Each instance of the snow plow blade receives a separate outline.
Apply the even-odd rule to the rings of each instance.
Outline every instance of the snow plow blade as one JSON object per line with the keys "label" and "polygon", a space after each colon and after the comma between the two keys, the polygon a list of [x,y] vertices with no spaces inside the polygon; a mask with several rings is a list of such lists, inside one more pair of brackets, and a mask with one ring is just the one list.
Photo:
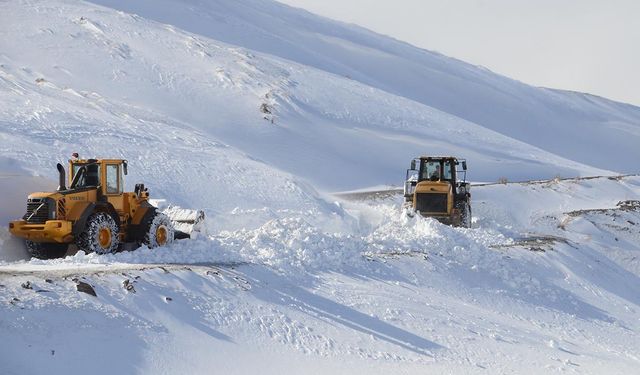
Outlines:
{"label": "snow plow blade", "polygon": [[206,235],[205,214],[203,210],[186,209],[179,206],[170,204],[164,199],[154,199],[148,201],[159,210],[158,211],[168,216],[172,223],[174,228],[174,239],[181,239],[196,238],[200,235]]}
{"label": "snow plow blade", "polygon": [[196,210],[186,209],[176,206],[170,206],[161,211],[169,217],[173,224],[175,231],[175,239],[195,238],[199,234],[203,234],[205,229],[204,225],[205,215],[203,210]]}

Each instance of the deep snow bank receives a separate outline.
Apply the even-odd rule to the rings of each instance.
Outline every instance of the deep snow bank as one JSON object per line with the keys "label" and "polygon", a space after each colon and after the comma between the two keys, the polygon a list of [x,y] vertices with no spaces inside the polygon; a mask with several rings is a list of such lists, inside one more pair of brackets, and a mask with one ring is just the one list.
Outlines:
{"label": "deep snow bank", "polygon": [[[409,218],[400,211],[400,198],[393,198],[375,203],[344,202],[339,205],[347,211],[342,216],[336,213],[328,215],[317,212],[282,211],[276,217],[260,216],[264,221],[255,220],[252,226],[235,230],[218,230],[214,225],[209,228],[209,237],[191,241],[179,241],[169,247],[151,250],[146,248],[111,255],[79,254],[62,259],[50,261],[30,260],[31,265],[70,266],[89,264],[213,264],[240,263],[262,264],[293,277],[305,272],[363,267],[364,258],[415,253],[431,257],[435,255],[457,262],[464,261],[472,266],[492,269],[492,264],[501,259],[500,249],[518,248],[542,250],[573,241],[580,246],[583,242],[580,234],[567,230],[566,225],[572,221],[570,213],[576,210],[591,209],[612,209],[620,200],[640,200],[640,177],[627,177],[619,180],[605,178],[577,181],[554,181],[543,183],[496,185],[475,188],[473,192],[474,225],[471,229],[449,227],[434,220],[420,217]],[[239,222],[250,213],[242,212],[239,218],[229,220]]]}
{"label": "deep snow bank", "polygon": [[[233,373],[257,371],[251,364],[258,360],[263,373],[281,373],[283,364],[307,373],[334,371],[336,362],[353,373],[423,372],[429,370],[446,373],[484,373],[488,370],[536,374],[542,371],[614,372],[629,373],[638,366],[639,263],[640,211],[615,209],[616,199],[640,199],[640,177],[617,180],[603,179],[485,186],[473,190],[475,217],[473,229],[452,228],[424,218],[407,218],[398,211],[399,198],[361,203],[341,203],[359,222],[358,228],[344,232],[325,231],[307,223],[303,215],[274,219],[257,228],[213,233],[211,238],[178,243],[170,247],[102,256],[78,254],[61,260],[20,262],[1,265],[0,318],[8,347],[2,362],[9,371],[95,367],[107,352],[125,359],[104,369],[125,371],[133,365],[139,373],[201,371],[215,367]],[[107,350],[78,353],[77,345],[90,345],[95,337],[102,337],[109,331]],[[77,292],[75,278],[94,287],[96,297]],[[191,263],[184,265],[143,266],[139,262]],[[188,364],[176,349],[190,353]],[[237,358],[246,358],[247,366],[235,364]]]}

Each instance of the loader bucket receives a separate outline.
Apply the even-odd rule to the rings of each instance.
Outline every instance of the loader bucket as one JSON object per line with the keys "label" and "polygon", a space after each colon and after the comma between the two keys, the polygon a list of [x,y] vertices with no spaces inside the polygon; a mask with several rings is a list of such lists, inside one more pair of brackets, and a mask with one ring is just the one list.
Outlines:
{"label": "loader bucket", "polygon": [[194,238],[199,234],[204,234],[205,230],[205,224],[204,226],[205,216],[204,211],[187,209],[176,206],[170,206],[161,211],[170,218],[175,229],[175,239]]}

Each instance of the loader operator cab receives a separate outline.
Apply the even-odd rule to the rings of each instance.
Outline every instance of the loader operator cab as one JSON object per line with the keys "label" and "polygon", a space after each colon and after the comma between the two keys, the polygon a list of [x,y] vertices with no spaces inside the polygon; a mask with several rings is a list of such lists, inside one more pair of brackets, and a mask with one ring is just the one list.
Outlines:
{"label": "loader operator cab", "polygon": [[127,173],[127,160],[101,160],[89,159],[87,160],[70,160],[70,189],[77,189],[102,187],[102,193],[107,195],[114,194],[122,194],[124,191],[124,177]]}
{"label": "loader operator cab", "polygon": [[452,162],[449,160],[440,161],[434,160],[426,161],[423,165],[421,173],[421,177],[418,182],[426,180],[433,181],[452,181],[452,177],[455,173],[455,171],[452,171]]}
{"label": "loader operator cab", "polygon": [[418,183],[423,181],[440,182],[449,182],[455,190],[466,183],[466,175],[467,167],[466,160],[461,160],[451,157],[422,157],[412,160],[411,165],[406,174],[405,195],[412,194],[412,191]]}

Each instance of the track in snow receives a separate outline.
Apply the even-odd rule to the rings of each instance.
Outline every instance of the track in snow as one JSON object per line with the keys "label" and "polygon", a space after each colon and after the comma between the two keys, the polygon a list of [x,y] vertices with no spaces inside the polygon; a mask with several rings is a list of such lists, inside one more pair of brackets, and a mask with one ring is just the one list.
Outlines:
{"label": "track in snow", "polygon": [[29,275],[45,277],[58,277],[62,278],[82,275],[111,274],[129,271],[143,271],[153,269],[161,269],[165,271],[179,270],[196,271],[211,271],[226,272],[240,266],[248,264],[241,262],[224,262],[222,263],[193,263],[195,264],[181,263],[145,264],[127,264],[123,263],[109,264],[79,264],[49,265],[45,264],[41,265],[24,263],[22,264],[12,264],[0,266],[0,278],[6,277],[23,276]]}
{"label": "track in snow", "polygon": [[[635,177],[640,176],[640,174],[626,174],[624,175],[600,176],[592,176],[565,178],[558,178],[542,180],[530,180],[511,182],[508,181],[504,182],[480,183],[471,183],[471,187],[479,187],[501,185],[508,185],[517,184],[522,185],[545,184],[564,181],[582,181],[598,179],[621,180],[628,177]],[[402,195],[404,191],[402,188],[394,188],[392,189],[388,189],[365,191],[360,191],[338,192],[332,194],[335,196],[347,200],[355,201],[380,200],[391,198],[398,195]]]}

